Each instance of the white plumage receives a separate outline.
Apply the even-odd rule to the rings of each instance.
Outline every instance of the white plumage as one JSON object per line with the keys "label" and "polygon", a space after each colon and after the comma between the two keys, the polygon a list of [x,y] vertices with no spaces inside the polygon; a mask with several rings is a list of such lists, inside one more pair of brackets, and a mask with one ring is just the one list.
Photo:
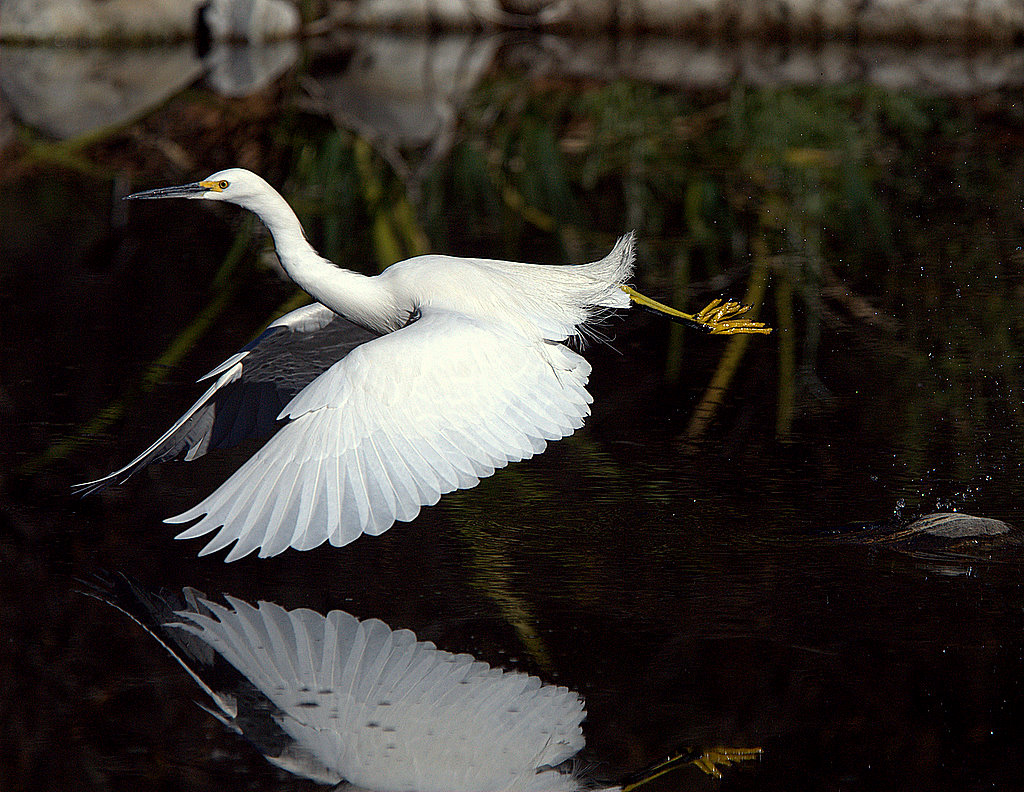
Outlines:
{"label": "white plumage", "polygon": [[[210,373],[217,379],[195,406],[153,445],[125,467],[82,488],[89,491],[123,479],[147,464],[185,453],[189,460],[210,449],[273,430],[273,417],[290,421],[211,496],[167,522],[197,521],[178,538],[200,537],[221,529],[201,552],[210,553],[234,543],[226,561],[257,551],[262,558],[290,548],[311,549],[327,541],[340,547],[364,533],[381,534],[397,520],[408,521],[448,492],[473,486],[509,462],[528,458],[579,428],[589,413],[588,362],[562,343],[585,332],[587,324],[611,310],[629,307],[630,297],[622,288],[633,268],[633,234],[622,237],[604,259],[587,265],[559,266],[430,255],[405,260],[370,278],[335,266],[312,250],[295,215],[281,196],[256,174],[232,168],[191,185],[147,191],[132,198],[189,197],[228,201],[253,210],[270,229],[284,270],[318,302],[281,318],[253,343]],[[292,348],[308,339],[309,354],[297,356]],[[322,338],[317,355],[310,350]]]}
{"label": "white plumage", "polygon": [[[543,451],[547,440],[561,439],[582,425],[592,399],[584,388],[590,368],[584,359],[564,346],[529,342],[514,333],[446,311],[434,311],[404,329],[359,347],[300,392],[280,415],[291,421],[209,498],[171,521],[181,522],[204,517],[181,537],[202,536],[220,525],[225,526],[203,552],[213,552],[238,539],[228,561],[260,548],[261,555],[274,555],[290,546],[306,550],[327,540],[340,547],[364,533],[381,534],[397,520],[413,520],[422,505],[434,505],[442,494],[473,486],[502,466]],[[403,375],[396,380],[388,361],[405,360]]]}

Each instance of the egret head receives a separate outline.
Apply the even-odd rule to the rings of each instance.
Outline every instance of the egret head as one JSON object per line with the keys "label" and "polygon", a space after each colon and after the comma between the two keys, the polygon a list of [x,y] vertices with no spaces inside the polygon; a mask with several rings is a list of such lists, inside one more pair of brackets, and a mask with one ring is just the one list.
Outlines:
{"label": "egret head", "polygon": [[273,192],[272,188],[259,176],[247,170],[239,168],[230,168],[213,174],[201,181],[178,186],[148,190],[126,196],[126,200],[170,198],[195,198],[224,201],[250,208],[263,197]]}

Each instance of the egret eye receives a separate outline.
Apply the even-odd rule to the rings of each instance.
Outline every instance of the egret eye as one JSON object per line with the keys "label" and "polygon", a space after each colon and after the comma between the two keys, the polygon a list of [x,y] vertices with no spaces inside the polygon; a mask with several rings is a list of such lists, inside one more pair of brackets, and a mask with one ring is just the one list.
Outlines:
{"label": "egret eye", "polygon": [[221,189],[219,190],[224,190],[228,188],[229,184],[230,183],[226,180],[223,180],[219,181],[217,186]]}

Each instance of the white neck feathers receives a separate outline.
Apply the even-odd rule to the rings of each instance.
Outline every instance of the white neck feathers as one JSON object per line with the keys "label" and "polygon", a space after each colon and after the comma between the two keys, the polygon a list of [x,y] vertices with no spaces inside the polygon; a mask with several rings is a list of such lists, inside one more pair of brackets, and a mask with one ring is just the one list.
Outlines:
{"label": "white neck feathers", "polygon": [[370,277],[338,267],[318,254],[307,241],[300,222],[288,203],[276,191],[268,190],[254,195],[244,205],[258,216],[271,233],[277,254],[285,271],[292,280],[315,299],[340,315],[378,332],[389,332],[402,326],[408,318],[399,311],[392,294],[378,278]]}

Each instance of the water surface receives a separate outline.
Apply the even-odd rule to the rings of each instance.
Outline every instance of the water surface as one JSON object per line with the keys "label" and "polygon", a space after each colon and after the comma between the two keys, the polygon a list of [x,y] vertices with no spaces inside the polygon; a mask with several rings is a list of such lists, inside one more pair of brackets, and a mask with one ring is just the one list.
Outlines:
{"label": "water surface", "polygon": [[[42,96],[24,98],[3,59],[3,100],[14,130],[0,156],[0,310],[6,350],[0,358],[0,564],[0,732],[10,756],[0,773],[2,789],[309,788],[272,767],[192,704],[199,694],[156,645],[119,614],[77,593],[76,579],[100,569],[126,572],[152,588],[182,588],[382,619],[443,647],[574,688],[587,699],[585,762],[598,780],[612,781],[685,745],[762,746],[765,758],[712,781],[690,767],[651,785],[652,789],[1009,789],[1019,783],[1024,721],[1021,562],[1015,544],[985,539],[950,552],[859,541],[934,511],[963,511],[1024,525],[1018,494],[1021,473],[1022,107],[1012,84],[885,83],[872,68],[833,79],[764,79],[764,70],[722,69],[714,80],[643,71],[642,49],[530,40],[367,38],[315,42],[282,73],[283,58],[234,58],[251,70],[217,72],[208,60],[101,123],[47,125]],[[236,209],[191,203],[124,205],[118,199],[134,189],[190,181],[232,164],[260,171],[296,205],[313,243],[335,261],[367,273],[421,250],[550,262],[593,260],[632,227],[641,239],[636,282],[650,295],[694,310],[721,293],[755,303],[774,335],[735,340],[687,334],[636,311],[605,326],[608,343],[590,346],[594,411],[584,430],[373,539],[226,565],[159,522],[205,497],[252,448],[162,465],[85,501],[68,495],[70,484],[108,473],[147,445],[200,394],[194,382],[296,299],[276,270],[262,232]],[[713,61],[750,64],[749,53]]]}

